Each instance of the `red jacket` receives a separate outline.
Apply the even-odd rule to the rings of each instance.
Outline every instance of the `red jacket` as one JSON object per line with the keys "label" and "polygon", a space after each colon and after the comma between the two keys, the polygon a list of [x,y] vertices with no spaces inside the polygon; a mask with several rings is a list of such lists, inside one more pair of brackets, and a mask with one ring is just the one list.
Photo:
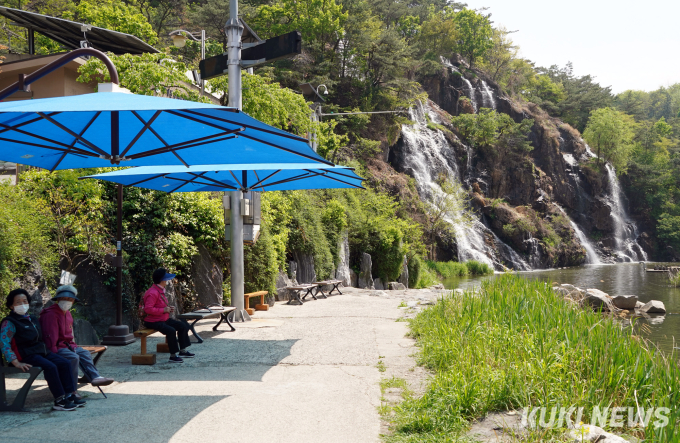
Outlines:
{"label": "red jacket", "polygon": [[67,342],[73,349],[77,346],[74,340],[73,329],[73,320],[70,311],[65,312],[60,308],[58,304],[54,304],[42,310],[39,321],[41,326],[43,338],[45,344],[48,351],[55,353],[60,349],[68,347]]}
{"label": "red jacket", "polygon": [[146,322],[163,322],[169,319],[169,313],[163,311],[169,304],[165,294],[165,289],[155,283],[151,288],[148,289],[144,295],[144,310],[147,315],[144,320]]}

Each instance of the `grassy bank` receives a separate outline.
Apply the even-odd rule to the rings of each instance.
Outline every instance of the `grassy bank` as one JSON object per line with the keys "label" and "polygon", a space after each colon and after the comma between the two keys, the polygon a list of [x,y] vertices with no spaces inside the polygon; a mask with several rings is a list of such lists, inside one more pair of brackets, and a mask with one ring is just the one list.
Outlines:
{"label": "grassy bank", "polygon": [[[650,441],[678,441],[678,406],[680,402],[680,372],[676,355],[666,358],[618,323],[573,305],[554,294],[550,287],[539,281],[530,281],[516,276],[507,275],[483,283],[479,294],[450,295],[411,320],[411,331],[421,347],[420,362],[433,372],[434,378],[422,398],[407,398],[395,411],[393,416],[395,431],[388,441],[457,441],[464,433],[470,420],[483,416],[488,412],[540,406],[555,407],[585,407],[583,422],[590,422],[593,407],[636,407],[636,399],[641,408],[671,407],[670,425],[656,430],[651,423],[644,429],[618,429],[613,432],[632,434]],[[558,438],[563,431],[540,430],[531,441],[548,441]]]}
{"label": "grassy bank", "polygon": [[453,262],[455,261],[439,262],[427,260],[426,263],[428,268],[434,271],[439,275],[444,278],[491,274],[495,271],[488,265],[475,260],[470,260],[466,262]]}

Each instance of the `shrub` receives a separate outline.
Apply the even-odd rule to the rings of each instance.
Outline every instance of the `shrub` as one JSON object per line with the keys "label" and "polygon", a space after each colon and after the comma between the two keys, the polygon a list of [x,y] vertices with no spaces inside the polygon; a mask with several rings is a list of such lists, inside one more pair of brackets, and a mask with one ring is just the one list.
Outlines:
{"label": "shrub", "polygon": [[421,270],[418,281],[415,288],[420,289],[429,287],[439,283],[439,280],[436,273],[427,267],[425,265]]}
{"label": "shrub", "polygon": [[409,277],[408,284],[409,288],[416,288],[421,277],[422,267],[422,261],[420,257],[416,255],[411,258],[408,262],[408,267]]}
{"label": "shrub", "polygon": [[493,274],[494,270],[487,264],[475,260],[472,260],[465,262],[467,268],[470,275],[484,275]]}

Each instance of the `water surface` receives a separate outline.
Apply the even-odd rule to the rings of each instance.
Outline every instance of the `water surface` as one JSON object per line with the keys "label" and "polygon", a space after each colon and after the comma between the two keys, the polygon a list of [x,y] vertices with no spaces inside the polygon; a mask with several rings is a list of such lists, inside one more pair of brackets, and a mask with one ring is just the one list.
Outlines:
{"label": "water surface", "polygon": [[[655,318],[652,322],[642,319],[637,321],[647,323],[652,332],[647,333],[643,332],[644,336],[654,342],[663,350],[668,353],[679,343],[674,345],[674,337],[680,338],[680,287],[676,288],[671,286],[665,273],[656,273],[646,272],[645,268],[652,268],[661,263],[648,263],[644,265],[637,263],[622,263],[614,265],[589,265],[569,268],[521,272],[517,273],[526,278],[563,283],[569,283],[583,289],[592,288],[600,289],[612,296],[621,295],[637,295],[640,301],[645,303],[651,300],[658,300],[663,302],[668,313],[662,318]],[[450,289],[460,288],[465,289],[478,286],[483,279],[497,278],[498,274],[492,276],[444,279],[444,285]]]}

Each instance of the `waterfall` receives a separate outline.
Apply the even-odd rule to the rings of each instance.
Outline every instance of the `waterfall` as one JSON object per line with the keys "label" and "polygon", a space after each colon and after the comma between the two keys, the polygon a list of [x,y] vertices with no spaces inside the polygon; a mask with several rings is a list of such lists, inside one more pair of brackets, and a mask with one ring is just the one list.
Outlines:
{"label": "waterfall", "polygon": [[569,221],[572,228],[575,232],[581,244],[586,251],[586,264],[603,264],[599,257],[593,245],[587,237],[586,235],[580,228],[569,216],[563,208],[559,205],[555,203],[555,205]]}
{"label": "waterfall", "polygon": [[[477,112],[478,108],[477,102],[475,97],[476,91],[469,80],[460,72],[458,68],[451,64],[450,60],[440,56],[441,62],[448,68],[453,72],[458,73],[466,86],[467,97],[470,99],[475,112]],[[494,103],[494,110],[495,108],[495,101]]]}
{"label": "waterfall", "polygon": [[610,191],[609,202],[614,229],[616,252],[617,256],[623,261],[630,261],[647,260],[647,255],[637,242],[638,234],[637,227],[633,221],[628,218],[623,202],[624,196],[613,166],[609,162],[605,165],[610,186]]}
{"label": "waterfall", "polygon": [[[409,111],[409,117],[415,124],[402,126],[403,149],[402,170],[414,177],[419,195],[425,201],[431,201],[434,195],[443,192],[435,180],[441,173],[460,183],[461,176],[456,159],[455,150],[440,130],[432,130],[427,127],[426,114],[435,124],[441,121],[437,113],[432,112],[429,104],[420,103]],[[497,270],[505,270],[507,266],[517,270],[527,270],[531,269],[514,250],[504,243],[477,218],[470,226],[457,219],[446,220],[452,224],[458,247],[458,261],[477,260],[492,266]]]}
{"label": "waterfall", "polygon": [[483,80],[481,80],[482,85],[481,89],[482,91],[482,95],[483,107],[490,108],[488,109],[496,110],[496,103],[493,94],[493,92],[486,82]]}

